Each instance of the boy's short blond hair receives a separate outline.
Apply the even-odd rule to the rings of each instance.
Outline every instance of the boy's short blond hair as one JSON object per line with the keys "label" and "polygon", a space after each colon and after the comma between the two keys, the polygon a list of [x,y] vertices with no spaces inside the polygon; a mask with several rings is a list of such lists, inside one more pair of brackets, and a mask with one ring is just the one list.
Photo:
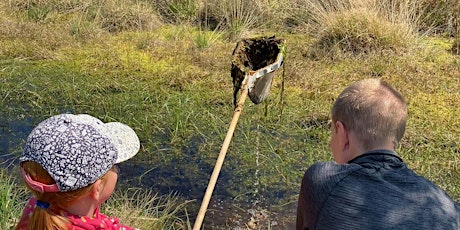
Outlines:
{"label": "boy's short blond hair", "polygon": [[339,95],[334,104],[331,111],[332,122],[341,121],[350,132],[354,132],[357,137],[361,141],[364,148],[370,150],[387,141],[393,142],[396,147],[404,135],[407,118],[407,104],[403,96],[395,89],[387,83],[379,79],[366,79],[357,82],[349,86]]}

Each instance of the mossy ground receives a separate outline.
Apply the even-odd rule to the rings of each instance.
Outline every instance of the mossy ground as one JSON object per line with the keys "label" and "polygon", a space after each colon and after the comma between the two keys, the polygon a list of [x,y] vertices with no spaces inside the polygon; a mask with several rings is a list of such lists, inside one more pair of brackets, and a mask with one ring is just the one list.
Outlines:
{"label": "mossy ground", "polygon": [[[1,150],[2,160],[13,163],[20,152],[26,134],[42,119],[63,112],[91,114],[105,121],[119,121],[132,126],[139,136],[142,146],[138,155],[124,165],[119,187],[139,187],[164,194],[177,190],[184,200],[193,200],[187,209],[192,220],[196,214],[233,113],[232,81],[230,71],[234,42],[221,37],[215,39],[209,49],[198,46],[195,39],[200,30],[188,25],[165,25],[143,32],[102,33],[84,38],[62,32],[52,24],[27,22],[23,23],[13,17],[1,23],[9,22],[7,29],[0,33],[0,91],[2,135],[10,139]],[[286,55],[283,67],[277,71],[270,95],[266,102],[256,105],[246,101],[223,166],[205,221],[208,226],[232,226],[237,223],[244,224],[253,213],[247,210],[267,211],[270,219],[276,219],[279,224],[291,223],[295,218],[295,204],[302,175],[308,166],[317,161],[330,160],[329,145],[329,110],[335,98],[348,84],[364,78],[377,77],[384,79],[401,91],[409,103],[409,120],[406,134],[398,151],[409,166],[444,189],[456,200],[460,200],[460,118],[460,57],[449,52],[451,40],[441,38],[413,39],[414,48],[404,53],[381,52],[357,57],[333,59],[309,59],[308,51],[314,40],[306,34],[267,30],[257,35],[274,36],[286,39]]]}

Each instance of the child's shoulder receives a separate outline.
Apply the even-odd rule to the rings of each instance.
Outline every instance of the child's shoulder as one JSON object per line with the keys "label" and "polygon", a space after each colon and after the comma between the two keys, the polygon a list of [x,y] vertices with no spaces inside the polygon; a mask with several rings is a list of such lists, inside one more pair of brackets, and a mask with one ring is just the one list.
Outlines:
{"label": "child's shoulder", "polygon": [[66,214],[72,226],[72,229],[77,230],[93,229],[98,228],[118,230],[120,229],[127,230],[134,230],[136,229],[125,225],[123,225],[120,223],[118,218],[114,217],[110,217],[101,213],[99,213],[99,209],[97,209],[93,217],[85,216],[77,216],[69,214]]}

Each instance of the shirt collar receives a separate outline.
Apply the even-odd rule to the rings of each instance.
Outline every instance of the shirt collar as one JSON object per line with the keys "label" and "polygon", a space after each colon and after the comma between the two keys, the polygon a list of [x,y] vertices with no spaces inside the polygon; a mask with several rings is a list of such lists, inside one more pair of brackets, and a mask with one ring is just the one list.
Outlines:
{"label": "shirt collar", "polygon": [[372,150],[364,153],[356,157],[348,162],[349,163],[358,163],[363,162],[363,159],[371,157],[376,157],[387,158],[387,157],[391,158],[395,158],[400,162],[402,163],[403,161],[397,154],[397,153],[391,150],[384,149],[381,149],[377,150]]}

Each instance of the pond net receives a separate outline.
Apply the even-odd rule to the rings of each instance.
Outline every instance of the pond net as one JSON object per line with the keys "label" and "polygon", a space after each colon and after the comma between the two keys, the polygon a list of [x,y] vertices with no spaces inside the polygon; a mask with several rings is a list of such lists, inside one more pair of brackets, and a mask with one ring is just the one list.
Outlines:
{"label": "pond net", "polygon": [[235,107],[237,103],[237,96],[238,92],[242,87],[243,82],[247,76],[248,78],[248,84],[247,88],[249,97],[254,104],[258,104],[264,101],[268,97],[274,74],[274,71],[282,65],[283,59],[283,47],[285,40],[274,36],[270,37],[261,37],[248,39],[244,39],[238,42],[232,54],[231,76],[233,79],[233,99]]}

